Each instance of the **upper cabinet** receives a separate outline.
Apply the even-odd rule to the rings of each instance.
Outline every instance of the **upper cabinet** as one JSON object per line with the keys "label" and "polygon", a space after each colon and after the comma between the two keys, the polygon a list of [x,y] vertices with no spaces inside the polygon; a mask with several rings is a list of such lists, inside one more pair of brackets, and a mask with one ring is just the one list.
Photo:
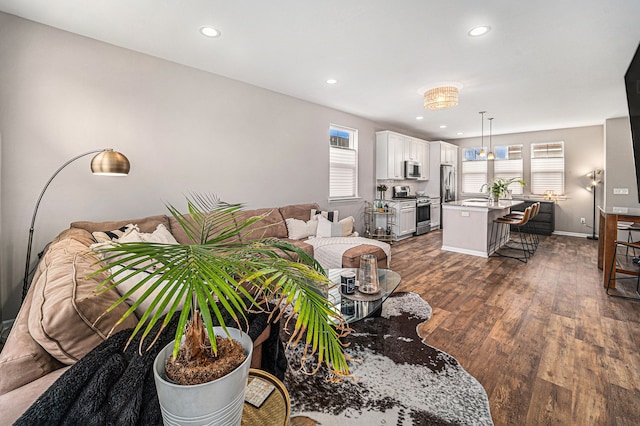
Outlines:
{"label": "upper cabinet", "polygon": [[450,144],[446,142],[440,142],[441,152],[441,164],[453,165],[456,166],[457,164],[458,147],[456,145]]}
{"label": "upper cabinet", "polygon": [[383,180],[404,180],[404,161],[418,161],[421,165],[421,175],[418,180],[429,180],[429,143],[419,139],[389,131],[376,132],[376,179]]}

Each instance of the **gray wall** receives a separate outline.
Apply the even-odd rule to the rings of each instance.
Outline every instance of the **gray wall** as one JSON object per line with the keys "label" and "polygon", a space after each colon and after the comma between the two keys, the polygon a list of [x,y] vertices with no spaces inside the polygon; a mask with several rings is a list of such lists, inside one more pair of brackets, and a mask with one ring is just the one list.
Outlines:
{"label": "gray wall", "polygon": [[[604,204],[608,207],[629,207],[640,208],[640,204],[638,201],[638,195],[630,125],[628,117],[623,117],[605,120],[605,158],[606,162],[605,166],[604,187],[605,199]],[[628,188],[630,194],[626,195],[613,194],[613,188]]]}
{"label": "gray wall", "polygon": [[[557,202],[555,210],[555,228],[558,233],[591,235],[592,231],[591,227],[593,215],[593,194],[585,189],[590,180],[585,177],[588,172],[595,168],[604,168],[604,130],[603,126],[583,127],[492,136],[493,146],[523,144],[524,168],[524,180],[530,183],[530,143],[542,142],[565,141],[565,188],[566,198]],[[480,138],[467,138],[451,141],[460,146],[459,158],[462,159],[462,148],[481,146]],[[596,193],[596,205],[602,205],[602,185]],[[586,219],[586,225],[579,224],[582,217]],[[524,190],[526,197],[530,194],[527,186]],[[488,137],[485,135],[485,146],[489,145]],[[596,233],[598,232],[596,214]]]}
{"label": "gray wall", "polygon": [[125,178],[92,176],[89,170],[90,156],[74,162],[59,174],[44,196],[36,223],[33,256],[72,221],[123,219],[166,213],[164,201],[183,206],[184,194],[191,191],[212,192],[231,202],[246,202],[248,207],[271,207],[304,202],[317,202],[324,208],[340,209],[342,216],[353,214],[362,229],[362,202],[328,203],[328,129],[330,122],[359,129],[359,187],[362,198],[372,199],[374,195],[374,157],[375,131],[383,130],[370,121],[246,84],[110,45],[0,13],[0,132],[2,136],[1,181],[1,293],[3,319],[14,317],[19,307],[29,222],[38,195],[50,175],[69,158],[92,149],[112,147],[126,154],[132,163],[131,174]]}

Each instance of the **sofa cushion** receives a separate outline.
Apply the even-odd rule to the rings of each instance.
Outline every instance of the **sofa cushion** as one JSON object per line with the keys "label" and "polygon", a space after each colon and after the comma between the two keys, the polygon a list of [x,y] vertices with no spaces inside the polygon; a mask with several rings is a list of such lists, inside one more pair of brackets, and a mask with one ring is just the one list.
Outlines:
{"label": "sofa cushion", "polygon": [[159,215],[155,216],[150,216],[145,218],[116,221],[98,222],[80,221],[72,222],[70,225],[71,228],[78,228],[86,230],[91,233],[98,231],[110,231],[118,229],[129,224],[137,225],[141,233],[142,232],[151,233],[157,228],[158,224],[163,224],[167,229],[171,229],[169,222],[169,217],[165,215]]}
{"label": "sofa cushion", "polygon": [[264,209],[248,210],[240,212],[235,216],[236,222],[236,226],[249,218],[266,214],[266,217],[258,221],[241,231],[241,242],[247,242],[263,238],[288,238],[287,228],[283,218],[280,212],[277,208],[266,208]]}
{"label": "sofa cushion", "polygon": [[298,248],[303,250],[309,254],[311,256],[315,255],[314,254],[314,250],[313,246],[305,242],[306,241],[287,239],[289,238],[283,238],[282,240]]}
{"label": "sofa cushion", "polygon": [[[72,364],[108,337],[111,329],[128,308],[125,303],[98,319],[120,296],[113,288],[100,296],[94,292],[97,286],[107,278],[107,274],[103,273],[89,279],[88,275],[95,271],[97,258],[87,246],[71,238],[65,238],[50,245],[41,262],[45,268],[39,276],[35,276],[32,284],[33,298],[28,320],[29,331],[34,340],[59,361],[65,364]],[[134,316],[130,316],[116,327],[115,331],[135,326],[138,321]]]}
{"label": "sofa cushion", "polygon": [[[26,384],[38,379],[63,366],[59,361],[54,358],[31,337],[28,327],[28,319],[34,290],[30,289],[15,320],[0,356],[0,395],[3,395]],[[6,414],[3,409],[0,413]]]}
{"label": "sofa cushion", "polygon": [[312,209],[318,210],[319,208],[318,203],[310,203],[308,204],[298,204],[286,206],[279,209],[281,214],[284,219],[292,218],[294,219],[306,221],[310,220],[310,213]]}
{"label": "sofa cushion", "polygon": [[[178,221],[173,216],[169,217],[170,231],[175,238],[179,244],[188,245],[195,244],[189,238],[183,228]],[[239,237],[235,236],[224,241],[226,243],[232,243],[240,241]],[[222,224],[218,229],[214,228],[214,232],[219,232],[224,227],[229,225],[227,224]],[[188,220],[192,220],[189,214],[185,215]],[[235,222],[230,223],[235,227]]]}

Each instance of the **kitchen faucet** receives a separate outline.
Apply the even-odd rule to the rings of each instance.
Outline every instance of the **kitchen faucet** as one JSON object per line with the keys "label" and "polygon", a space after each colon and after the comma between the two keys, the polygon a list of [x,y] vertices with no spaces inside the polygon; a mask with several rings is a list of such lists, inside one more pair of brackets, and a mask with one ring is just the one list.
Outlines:
{"label": "kitchen faucet", "polygon": [[482,193],[483,193],[485,188],[488,188],[488,184],[486,183],[482,185],[479,192]]}

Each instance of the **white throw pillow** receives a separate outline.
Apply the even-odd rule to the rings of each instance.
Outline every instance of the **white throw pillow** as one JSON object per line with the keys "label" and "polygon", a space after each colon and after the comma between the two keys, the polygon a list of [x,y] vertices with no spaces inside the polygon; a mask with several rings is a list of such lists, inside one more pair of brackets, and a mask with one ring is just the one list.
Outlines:
{"label": "white throw pillow", "polygon": [[322,211],[314,209],[311,209],[310,218],[310,220],[318,220],[319,217],[323,217],[331,222],[338,222],[339,213],[340,212],[336,210],[332,211]]}
{"label": "white throw pillow", "polygon": [[[150,275],[147,271],[142,271],[129,278],[117,286],[116,290],[121,296],[130,290],[144,279]],[[158,279],[154,277],[144,284],[126,299],[126,303],[132,306]],[[149,297],[142,302],[135,310],[136,316],[140,319],[145,311],[149,309],[151,303],[159,294],[162,288],[157,288],[151,293]],[[111,273],[115,273],[124,267],[117,265],[111,269]],[[173,302],[173,298],[172,300],[163,311],[163,315],[167,314]],[[133,272],[133,271],[123,272],[118,278],[121,278]],[[184,304],[181,302],[177,310],[181,310]]]}
{"label": "white throw pillow", "polygon": [[288,231],[288,237],[293,240],[299,240],[311,236],[315,235],[317,231],[318,221],[314,220],[310,220],[306,222],[302,220],[292,218],[288,218],[285,220]]}
{"label": "white throw pillow", "polygon": [[142,233],[138,231],[137,227],[128,228],[124,235],[116,240],[114,240],[121,243],[130,242],[150,242],[168,244],[179,244],[176,240],[163,224],[159,224],[153,233]]}
{"label": "white throw pillow", "polygon": [[335,223],[331,222],[320,215],[317,220],[318,220],[318,224],[316,236],[319,237],[331,237],[350,236],[353,234],[354,218],[350,216]]}

